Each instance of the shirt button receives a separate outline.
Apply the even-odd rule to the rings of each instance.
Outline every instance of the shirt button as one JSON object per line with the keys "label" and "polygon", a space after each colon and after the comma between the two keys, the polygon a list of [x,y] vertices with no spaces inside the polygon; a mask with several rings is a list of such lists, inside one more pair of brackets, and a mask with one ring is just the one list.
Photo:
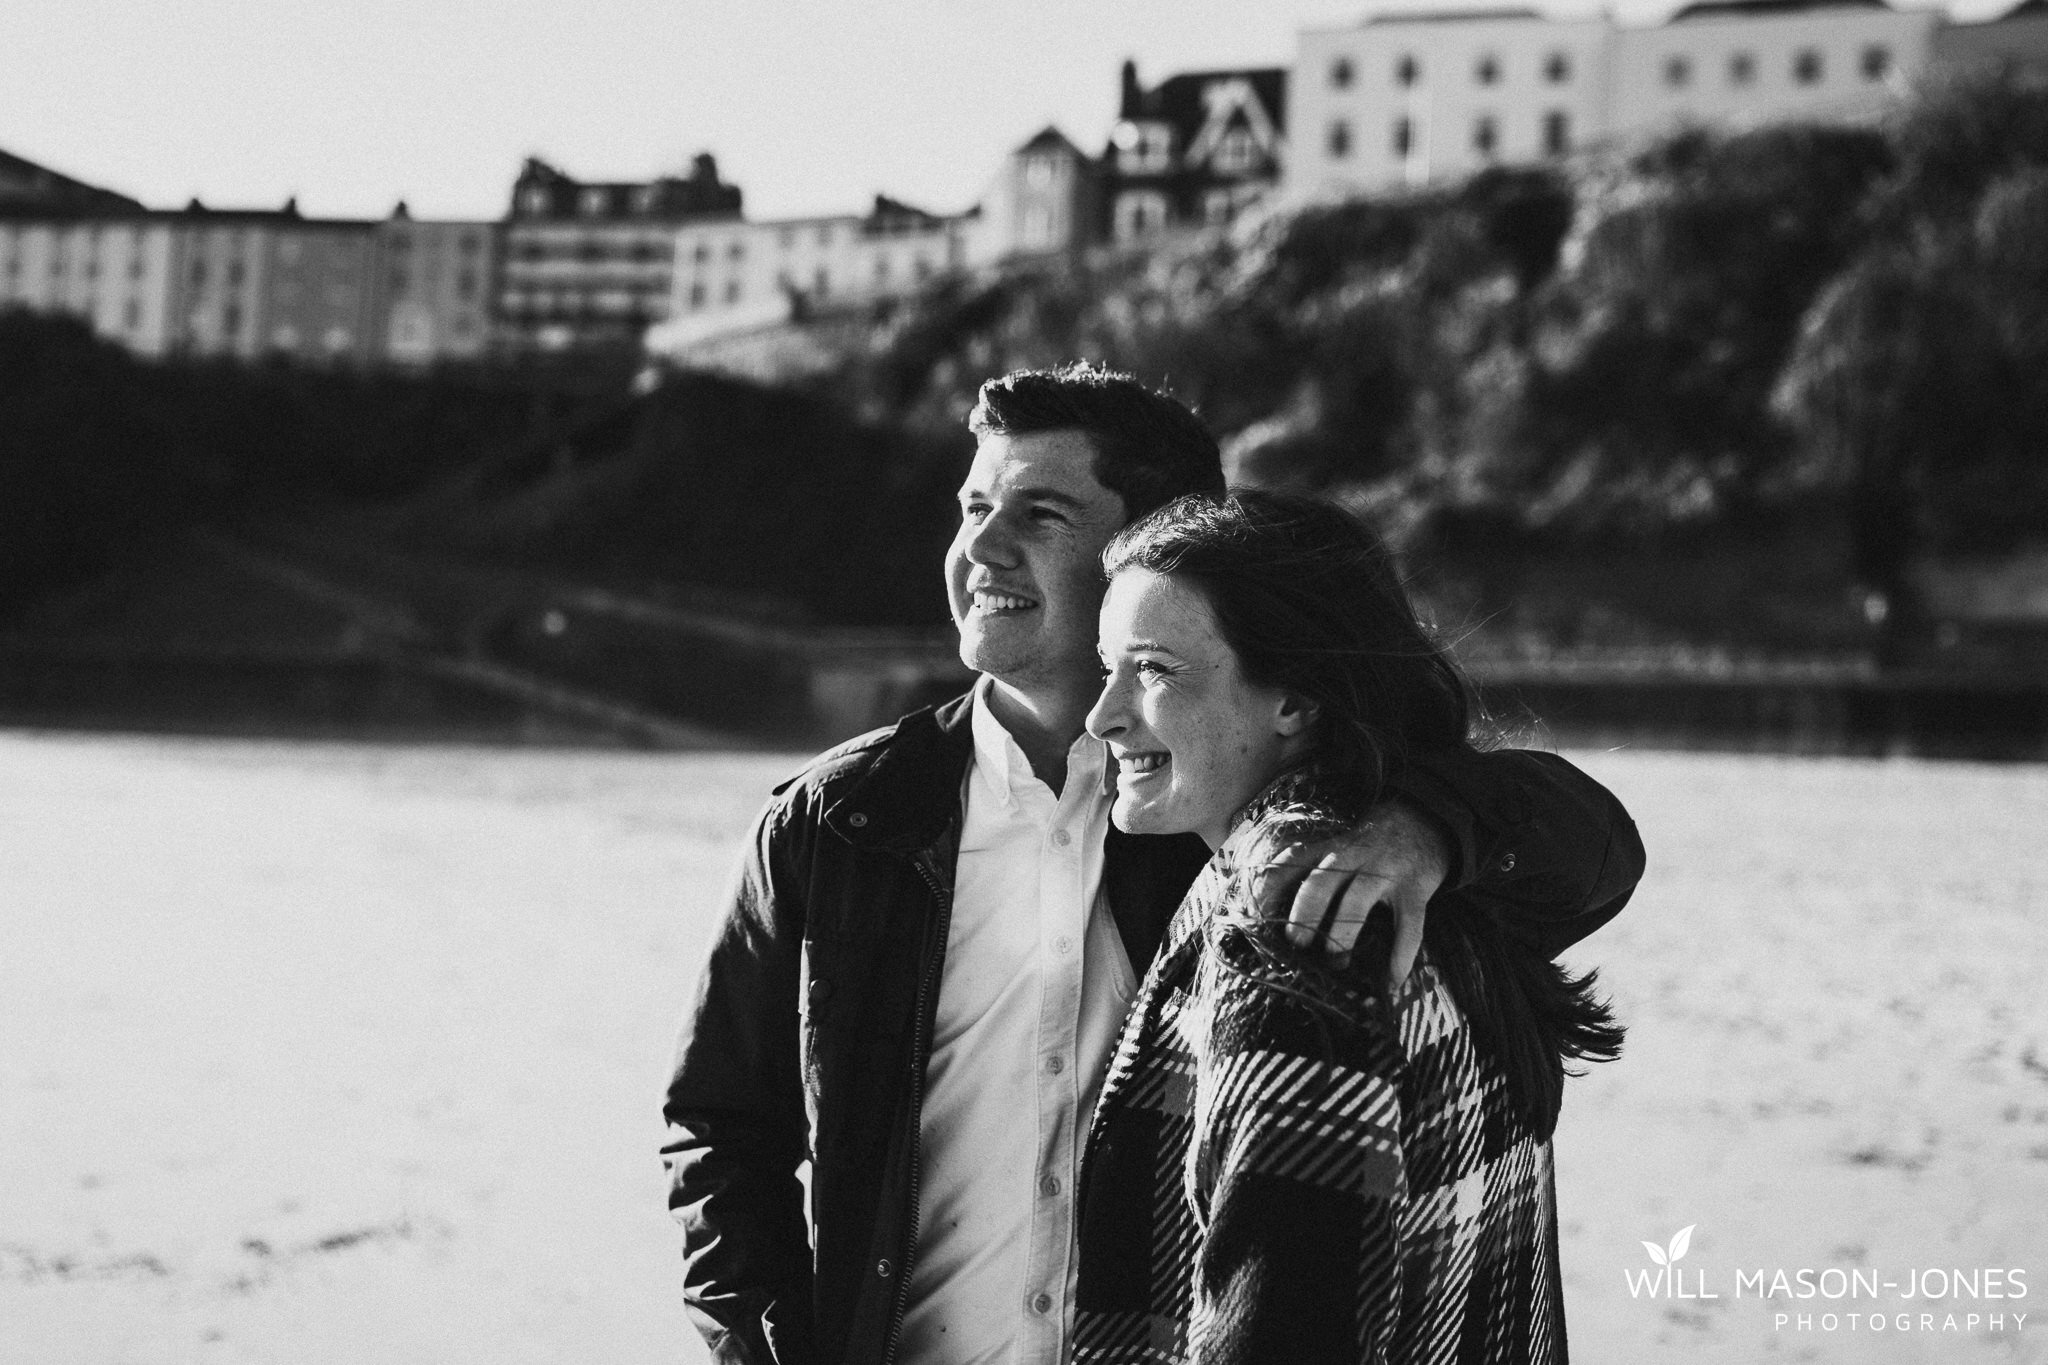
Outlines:
{"label": "shirt button", "polygon": [[1055,831],[1052,837],[1056,846],[1063,848],[1068,847],[1072,841],[1070,833],[1063,828]]}
{"label": "shirt button", "polygon": [[1048,1073],[1055,1075],[1061,1074],[1064,1069],[1064,1059],[1058,1056],[1054,1056],[1047,1059],[1045,1066]]}
{"label": "shirt button", "polygon": [[1058,1196],[1061,1187],[1059,1179],[1055,1176],[1046,1176],[1041,1183],[1041,1193],[1047,1197]]}
{"label": "shirt button", "polygon": [[1516,856],[1511,852],[1503,854],[1498,861],[1498,871],[1503,874],[1512,872],[1516,865]]}
{"label": "shirt button", "polygon": [[885,1258],[877,1262],[877,1272],[878,1276],[885,1279],[890,1277],[892,1270],[892,1266],[890,1261]]}
{"label": "shirt button", "polygon": [[1053,1305],[1052,1297],[1048,1293],[1041,1292],[1033,1296],[1029,1301],[1031,1311],[1042,1316],[1049,1313]]}
{"label": "shirt button", "polygon": [[1054,939],[1053,946],[1056,954],[1064,956],[1073,949],[1073,942],[1070,937],[1062,935]]}

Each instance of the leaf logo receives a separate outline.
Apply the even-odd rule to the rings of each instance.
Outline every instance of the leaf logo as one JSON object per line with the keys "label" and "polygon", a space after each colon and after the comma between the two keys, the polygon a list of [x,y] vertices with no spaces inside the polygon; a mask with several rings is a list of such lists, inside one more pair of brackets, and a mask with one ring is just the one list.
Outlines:
{"label": "leaf logo", "polygon": [[1672,1236],[1667,1247],[1661,1247],[1654,1242],[1646,1241],[1641,1242],[1653,1262],[1660,1266],[1677,1263],[1687,1253],[1692,1233],[1697,1224],[1685,1226]]}

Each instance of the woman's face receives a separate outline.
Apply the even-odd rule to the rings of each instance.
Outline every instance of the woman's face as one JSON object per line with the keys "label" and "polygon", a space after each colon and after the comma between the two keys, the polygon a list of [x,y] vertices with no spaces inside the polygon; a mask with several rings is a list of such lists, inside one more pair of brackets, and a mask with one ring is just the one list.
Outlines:
{"label": "woman's face", "polygon": [[1113,817],[1121,830],[1136,833],[1198,832],[1214,847],[1222,843],[1238,813],[1306,744],[1310,715],[1290,693],[1251,683],[1219,631],[1208,601],[1198,589],[1171,576],[1126,569],[1112,580],[1100,614],[1099,651],[1107,673],[1103,691],[1087,720],[1088,732],[1108,743],[1118,771]]}

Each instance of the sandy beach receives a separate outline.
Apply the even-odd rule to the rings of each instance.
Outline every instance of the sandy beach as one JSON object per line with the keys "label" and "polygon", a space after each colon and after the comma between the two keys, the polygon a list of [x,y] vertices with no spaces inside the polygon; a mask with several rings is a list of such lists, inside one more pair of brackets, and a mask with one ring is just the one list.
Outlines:
{"label": "sandy beach", "polygon": [[[0,1362],[39,1365],[236,1361],[323,1365],[696,1362],[706,1358],[682,1311],[675,1237],[662,1204],[658,1102],[670,1038],[742,829],[791,755],[655,755],[0,733],[0,1263]],[[1644,831],[1651,867],[1632,907],[1573,956],[1598,967],[1632,1033],[1625,1058],[1571,1085],[1557,1145],[1571,1341],[1579,1361],[2048,1362],[2048,767],[1600,752],[1571,755],[1624,798]]]}

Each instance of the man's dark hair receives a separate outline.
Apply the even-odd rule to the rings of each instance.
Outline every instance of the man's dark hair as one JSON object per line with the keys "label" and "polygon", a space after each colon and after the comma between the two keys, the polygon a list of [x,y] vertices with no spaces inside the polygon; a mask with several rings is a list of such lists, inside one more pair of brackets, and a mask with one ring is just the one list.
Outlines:
{"label": "man's dark hair", "polygon": [[1127,375],[1082,361],[1047,369],[1021,369],[984,383],[967,423],[977,438],[1075,429],[1089,436],[1097,452],[1094,470],[1098,482],[1121,497],[1127,519],[1134,520],[1178,497],[1191,494],[1221,495],[1226,487],[1216,438],[1184,403]]}

